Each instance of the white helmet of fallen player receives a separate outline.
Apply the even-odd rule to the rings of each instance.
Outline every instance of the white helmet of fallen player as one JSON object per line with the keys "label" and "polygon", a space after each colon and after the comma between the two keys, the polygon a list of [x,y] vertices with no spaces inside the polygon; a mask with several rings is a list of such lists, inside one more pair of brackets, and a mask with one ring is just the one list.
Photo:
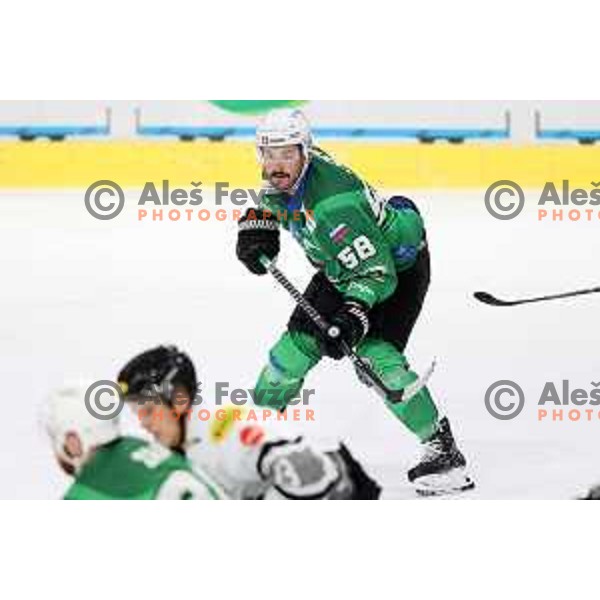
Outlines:
{"label": "white helmet of fallen player", "polygon": [[312,146],[313,141],[309,123],[306,117],[302,111],[296,108],[283,108],[270,111],[256,129],[256,143],[259,159],[262,159],[262,149],[268,147],[279,147],[293,145],[300,145],[305,158],[309,159],[309,152]]}
{"label": "white helmet of fallen player", "polygon": [[[86,393],[94,382],[81,379],[65,383],[50,394],[43,415],[44,425],[51,439],[52,445],[57,459],[63,468],[70,473],[76,473],[88,459],[92,450],[97,447],[104,445],[120,437],[121,433],[119,415],[109,418],[99,419],[89,411],[85,401]],[[77,451],[73,452],[71,443],[76,443]]]}

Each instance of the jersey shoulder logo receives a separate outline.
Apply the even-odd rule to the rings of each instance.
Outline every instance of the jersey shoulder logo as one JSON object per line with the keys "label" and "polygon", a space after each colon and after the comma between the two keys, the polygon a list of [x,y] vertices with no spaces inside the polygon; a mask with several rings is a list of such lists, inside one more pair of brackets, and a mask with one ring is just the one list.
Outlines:
{"label": "jersey shoulder logo", "polygon": [[336,244],[340,244],[343,243],[347,236],[350,232],[350,228],[345,224],[343,223],[338,226],[331,230],[330,229],[329,235],[330,239]]}

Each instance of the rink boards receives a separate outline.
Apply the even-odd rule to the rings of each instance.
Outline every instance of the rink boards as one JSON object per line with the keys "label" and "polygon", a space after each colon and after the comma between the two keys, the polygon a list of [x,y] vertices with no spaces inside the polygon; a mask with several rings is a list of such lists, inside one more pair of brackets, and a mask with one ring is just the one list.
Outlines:
{"label": "rink boards", "polygon": [[[95,181],[108,178],[123,187],[136,187],[146,182],[167,179],[174,185],[185,185],[200,180],[204,185],[225,182],[242,186],[258,186],[260,176],[253,144],[249,142],[151,142],[129,141],[108,142],[92,141],[62,142],[37,141],[32,143],[8,142],[0,144],[0,188],[85,188]],[[600,180],[600,146],[572,146],[561,144],[515,145],[469,144],[464,145],[334,141],[322,145],[340,161],[352,167],[375,186],[391,189],[404,188],[454,189],[485,188],[495,181],[506,179],[514,180],[524,187],[538,187],[549,181],[569,180],[572,186],[589,187],[591,182]]]}

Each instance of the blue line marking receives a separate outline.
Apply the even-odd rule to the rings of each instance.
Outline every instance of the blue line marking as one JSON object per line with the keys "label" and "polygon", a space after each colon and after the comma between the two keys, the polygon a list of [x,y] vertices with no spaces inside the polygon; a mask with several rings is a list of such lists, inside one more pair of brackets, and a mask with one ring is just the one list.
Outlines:
{"label": "blue line marking", "polygon": [[585,139],[600,140],[600,130],[579,130],[575,129],[571,130],[561,129],[547,129],[536,132],[536,137],[540,139]]}
{"label": "blue line marking", "polygon": [[29,126],[25,125],[18,125],[12,126],[0,125],[0,136],[32,136],[36,137],[59,136],[75,135],[82,136],[108,135],[110,132],[108,126],[80,126],[58,125],[42,125],[38,126],[34,125]]}
{"label": "blue line marking", "polygon": [[[450,129],[384,128],[366,127],[362,128],[352,127],[315,127],[312,131],[316,138],[358,138],[391,139],[407,138],[426,139],[505,139],[510,135],[508,129]],[[145,125],[138,127],[137,133],[144,136],[161,136],[224,137],[246,138],[255,136],[255,127],[238,127],[155,125]]]}

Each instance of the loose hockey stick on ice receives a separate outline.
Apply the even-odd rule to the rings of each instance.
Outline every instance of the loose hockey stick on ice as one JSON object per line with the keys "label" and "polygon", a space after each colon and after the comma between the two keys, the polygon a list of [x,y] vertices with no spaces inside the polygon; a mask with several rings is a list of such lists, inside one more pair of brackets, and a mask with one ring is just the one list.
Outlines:
{"label": "loose hockey stick on ice", "polygon": [[[349,344],[341,339],[340,344],[344,353],[351,361],[356,369],[365,380],[369,384],[386,400],[395,403],[409,400],[413,396],[426,384],[434,369],[435,362],[423,377],[401,390],[390,390],[369,365],[357,355]],[[311,319],[321,331],[333,338],[339,337],[340,332],[337,327],[329,325],[321,315],[303,295],[275,265],[273,261],[269,261],[266,257],[262,257],[261,262],[274,279],[282,286]]]}
{"label": "loose hockey stick on ice", "polygon": [[493,306],[514,306],[524,304],[572,297],[596,293],[600,293],[600,286],[593,288],[543,296],[525,299],[513,300],[505,300],[499,299],[487,292],[479,291],[474,293],[474,297],[481,302]]}

